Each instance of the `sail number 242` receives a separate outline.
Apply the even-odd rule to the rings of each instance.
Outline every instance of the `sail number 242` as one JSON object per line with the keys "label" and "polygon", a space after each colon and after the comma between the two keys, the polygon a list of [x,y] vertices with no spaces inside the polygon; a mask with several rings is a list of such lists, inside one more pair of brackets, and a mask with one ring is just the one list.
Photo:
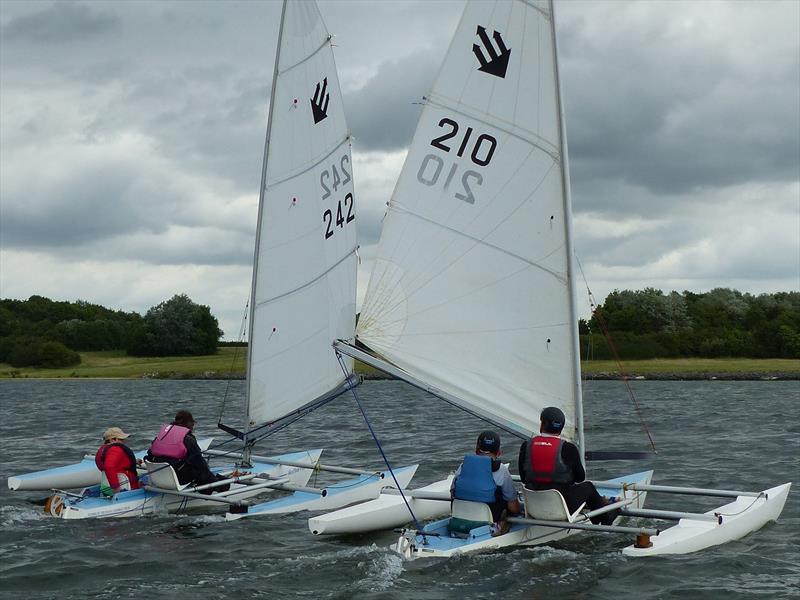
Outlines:
{"label": "sail number 242", "polygon": [[[337,193],[340,187],[351,182],[351,176],[348,167],[350,163],[350,157],[346,154],[340,157],[338,170],[335,162],[331,166],[320,173],[320,183],[323,193],[321,199],[326,200]],[[326,209],[323,214],[323,220],[325,227],[325,239],[329,239],[334,235],[335,227],[342,229],[344,225],[355,220],[353,193],[347,192],[344,197],[336,202],[335,215],[333,208]]]}
{"label": "sail number 242", "polygon": [[[475,134],[473,127],[468,127],[459,135],[461,128],[456,120],[444,117],[437,124],[445,132],[430,141],[430,145],[447,153],[453,152],[458,159],[467,156],[476,167],[486,167],[491,161],[497,146],[497,139],[488,133]],[[423,158],[417,173],[417,180],[424,185],[431,187],[441,184],[444,191],[448,191],[459,170],[460,162],[454,161],[445,167],[446,162],[440,155],[430,153]],[[462,168],[459,177],[462,188],[454,193],[454,197],[471,204],[475,202],[473,187],[483,185],[483,174],[471,168],[467,169]]]}

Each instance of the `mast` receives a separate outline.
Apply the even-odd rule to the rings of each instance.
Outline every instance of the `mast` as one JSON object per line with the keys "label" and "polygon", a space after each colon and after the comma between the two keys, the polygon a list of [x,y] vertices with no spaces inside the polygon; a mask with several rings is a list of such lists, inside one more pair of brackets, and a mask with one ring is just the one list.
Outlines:
{"label": "mast", "polygon": [[258,270],[258,263],[265,192],[268,159],[273,116],[276,84],[279,71],[279,62],[282,43],[287,0],[283,1],[272,83],[271,87],[267,126],[261,176],[255,244],[250,298],[248,314],[248,355],[246,379],[244,438],[245,448],[243,458],[244,463],[249,460],[250,447],[248,443],[246,432],[249,428],[250,416],[250,402],[251,388],[250,375],[252,367],[253,328],[256,303],[256,281]]}
{"label": "mast", "polygon": [[560,137],[560,148],[562,163],[562,175],[565,233],[567,256],[567,273],[570,301],[570,328],[573,351],[573,391],[575,400],[576,444],[580,452],[581,462],[585,465],[585,448],[583,414],[579,336],[577,320],[576,289],[573,260],[574,252],[572,241],[572,219],[570,183],[566,132],[563,107],[561,81],[558,60],[558,47],[555,24],[554,1],[550,0],[550,20],[553,43],[553,55],[555,75]]}

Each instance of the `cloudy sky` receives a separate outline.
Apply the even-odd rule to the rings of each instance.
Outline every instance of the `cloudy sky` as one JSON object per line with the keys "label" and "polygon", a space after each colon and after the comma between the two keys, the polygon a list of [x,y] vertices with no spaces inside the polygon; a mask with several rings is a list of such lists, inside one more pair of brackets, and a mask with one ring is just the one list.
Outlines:
{"label": "cloudy sky", "polygon": [[[62,300],[82,300],[139,313],[179,292],[210,306],[229,339],[237,339],[249,288],[264,134],[280,10],[279,2],[0,1],[0,298],[25,298],[35,293]],[[706,291],[720,285],[754,293],[800,289],[800,1],[758,1],[565,0],[556,5],[573,193],[575,248],[592,291],[600,302],[614,288]],[[416,103],[430,86],[463,7],[462,1],[360,1],[323,1],[320,8],[332,34],[349,123],[354,136],[354,171],[363,261],[358,288],[366,289],[371,248],[377,241],[384,208],[400,169],[421,108]]]}

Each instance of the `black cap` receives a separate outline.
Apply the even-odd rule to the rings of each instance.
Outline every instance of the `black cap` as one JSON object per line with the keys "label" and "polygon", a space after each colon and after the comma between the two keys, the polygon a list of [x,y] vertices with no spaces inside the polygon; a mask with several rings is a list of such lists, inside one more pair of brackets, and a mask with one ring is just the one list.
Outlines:
{"label": "black cap", "polygon": [[546,431],[550,433],[560,433],[565,425],[565,415],[558,407],[547,407],[541,412],[540,419]]}
{"label": "black cap", "polygon": [[480,432],[477,442],[477,449],[481,451],[496,453],[500,451],[500,438],[499,434],[490,430]]}

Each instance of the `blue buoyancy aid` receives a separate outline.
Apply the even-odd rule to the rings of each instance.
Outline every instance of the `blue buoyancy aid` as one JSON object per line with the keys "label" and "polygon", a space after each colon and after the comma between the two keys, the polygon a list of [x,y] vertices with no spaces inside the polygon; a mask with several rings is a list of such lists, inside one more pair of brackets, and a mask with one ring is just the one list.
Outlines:
{"label": "blue buoyancy aid", "polygon": [[457,499],[477,502],[494,503],[496,499],[497,485],[493,476],[493,462],[490,456],[472,454],[465,455],[460,474],[455,481],[454,497]]}

